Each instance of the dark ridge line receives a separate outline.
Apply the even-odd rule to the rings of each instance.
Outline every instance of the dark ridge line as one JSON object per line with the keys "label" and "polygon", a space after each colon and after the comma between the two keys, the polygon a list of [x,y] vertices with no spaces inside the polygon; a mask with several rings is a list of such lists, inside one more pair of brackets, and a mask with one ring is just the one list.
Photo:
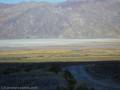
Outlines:
{"label": "dark ridge line", "polygon": [[19,64],[56,64],[63,65],[61,64],[70,65],[74,65],[87,64],[103,64],[101,63],[108,64],[117,64],[115,63],[120,64],[120,60],[115,60],[113,61],[88,61],[82,62],[84,61],[80,62],[0,62],[0,66],[2,64],[14,64],[12,65]]}

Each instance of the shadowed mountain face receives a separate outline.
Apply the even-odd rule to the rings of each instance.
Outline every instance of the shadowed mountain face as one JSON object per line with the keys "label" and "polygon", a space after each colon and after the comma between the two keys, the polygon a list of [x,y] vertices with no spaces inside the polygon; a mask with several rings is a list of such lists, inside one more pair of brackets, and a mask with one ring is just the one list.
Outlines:
{"label": "shadowed mountain face", "polygon": [[41,3],[33,3],[35,2],[28,3],[23,3],[14,5],[10,5],[0,4],[0,39],[5,39],[10,38],[8,39],[21,38],[81,38],[120,38],[120,0],[69,0],[67,1],[59,4]]}

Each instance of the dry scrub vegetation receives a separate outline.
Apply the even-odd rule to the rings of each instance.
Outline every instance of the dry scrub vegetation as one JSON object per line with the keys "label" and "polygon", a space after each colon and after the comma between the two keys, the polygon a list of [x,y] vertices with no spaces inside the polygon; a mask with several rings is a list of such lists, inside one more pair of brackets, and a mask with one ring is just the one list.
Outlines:
{"label": "dry scrub vegetation", "polygon": [[91,48],[89,49],[72,50],[66,50],[68,49],[64,50],[24,50],[8,51],[0,51],[0,62],[68,62],[79,61],[83,62],[88,61],[100,61],[104,60],[102,61],[120,60],[120,49],[103,48]]}

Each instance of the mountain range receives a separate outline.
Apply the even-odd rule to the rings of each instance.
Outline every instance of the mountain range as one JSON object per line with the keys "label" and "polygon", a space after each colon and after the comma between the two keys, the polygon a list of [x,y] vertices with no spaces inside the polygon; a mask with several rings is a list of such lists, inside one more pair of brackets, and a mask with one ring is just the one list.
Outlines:
{"label": "mountain range", "polygon": [[0,4],[0,39],[21,39],[31,38],[29,39],[38,38],[60,38],[75,39],[104,38],[120,38],[120,0],[68,0],[64,2],[56,4],[41,2],[40,3],[34,2],[30,2],[15,4]]}

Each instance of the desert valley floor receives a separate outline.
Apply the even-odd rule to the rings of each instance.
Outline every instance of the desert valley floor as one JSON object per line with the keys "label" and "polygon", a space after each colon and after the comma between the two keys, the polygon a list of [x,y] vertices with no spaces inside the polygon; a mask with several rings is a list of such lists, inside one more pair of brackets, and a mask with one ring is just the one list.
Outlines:
{"label": "desert valley floor", "polygon": [[62,39],[51,39],[43,40],[39,39],[35,40],[24,39],[22,40],[0,40],[0,62],[73,62],[78,61],[76,62],[97,61],[119,61],[120,59],[120,40],[118,39],[85,39],[81,40],[77,39]]}
{"label": "desert valley floor", "polygon": [[27,40],[22,39],[24,40],[0,40],[0,90],[7,90],[5,89],[11,90],[44,90],[120,90],[120,40],[116,39],[89,39],[81,40],[77,39],[73,40],[64,39],[64,40],[59,39],[38,40],[40,39],[34,40]]}

